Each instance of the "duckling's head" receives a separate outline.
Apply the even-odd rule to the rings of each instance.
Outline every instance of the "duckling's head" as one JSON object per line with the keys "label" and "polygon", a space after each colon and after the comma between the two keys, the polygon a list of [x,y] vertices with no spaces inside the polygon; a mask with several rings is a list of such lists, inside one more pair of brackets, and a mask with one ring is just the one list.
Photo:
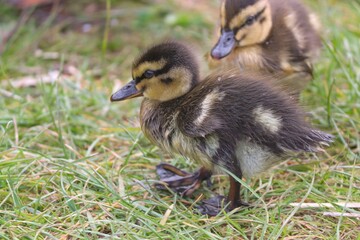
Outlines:
{"label": "duckling's head", "polygon": [[271,9],[268,0],[223,0],[220,13],[221,21],[220,37],[219,37],[218,41],[211,51],[211,58],[220,59],[230,54],[235,47],[241,47],[258,44],[265,41],[269,34],[272,27]]}
{"label": "duckling's head", "polygon": [[119,101],[140,96],[143,96],[152,100],[157,100],[162,102],[171,100],[179,97],[190,91],[197,83],[199,76],[199,69],[198,64],[193,55],[190,48],[178,42],[166,42],[154,46],[150,48],[138,57],[138,59],[133,63],[132,72],[132,76],[133,80],[111,96],[111,101]]}

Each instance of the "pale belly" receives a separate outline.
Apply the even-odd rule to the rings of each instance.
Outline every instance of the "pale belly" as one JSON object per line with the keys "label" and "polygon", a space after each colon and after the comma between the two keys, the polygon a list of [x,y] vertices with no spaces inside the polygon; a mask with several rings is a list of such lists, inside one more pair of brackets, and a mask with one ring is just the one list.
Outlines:
{"label": "pale belly", "polygon": [[267,170],[281,160],[272,153],[256,144],[249,141],[244,140],[238,142],[236,146],[236,156],[239,162],[242,171],[242,175],[246,178],[250,178],[263,172]]}

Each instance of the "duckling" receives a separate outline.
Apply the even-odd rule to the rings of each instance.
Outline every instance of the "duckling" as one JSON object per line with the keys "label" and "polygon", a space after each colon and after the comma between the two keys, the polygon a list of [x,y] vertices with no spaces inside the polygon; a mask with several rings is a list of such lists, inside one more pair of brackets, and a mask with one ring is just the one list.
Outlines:
{"label": "duckling", "polygon": [[[179,42],[164,42],[151,47],[141,55],[133,64],[131,81],[111,96],[111,101],[118,101],[143,96],[140,111],[140,118],[141,128],[145,136],[153,143],[165,151],[182,155],[193,160],[202,166],[195,174],[189,174],[167,164],[161,166],[178,176],[171,176],[163,181],[170,187],[176,188],[181,186],[186,195],[191,195],[200,185],[202,181],[209,178],[214,170],[224,168],[240,179],[244,177],[249,178],[266,170],[292,152],[317,152],[322,150],[320,146],[332,143],[332,136],[311,127],[303,118],[303,113],[289,97],[255,75],[244,72],[240,75],[235,72],[218,72],[210,75],[200,81],[198,64],[190,49],[185,45]],[[228,210],[236,208],[242,204],[240,197],[240,184],[233,176],[229,176],[230,182],[230,190],[227,198]],[[216,215],[221,209],[221,205],[204,208],[203,214]],[[214,205],[211,198],[203,204]]]}
{"label": "duckling", "polygon": [[217,42],[211,51],[210,66],[219,66],[235,65],[243,69],[250,69],[275,74],[277,79],[282,87],[290,92],[297,94],[301,91],[312,78],[312,62],[319,54],[321,46],[321,40],[319,35],[320,29],[320,24],[315,14],[311,13],[297,0],[289,0],[285,1],[275,0],[222,0],[220,15],[221,20],[220,35]]}

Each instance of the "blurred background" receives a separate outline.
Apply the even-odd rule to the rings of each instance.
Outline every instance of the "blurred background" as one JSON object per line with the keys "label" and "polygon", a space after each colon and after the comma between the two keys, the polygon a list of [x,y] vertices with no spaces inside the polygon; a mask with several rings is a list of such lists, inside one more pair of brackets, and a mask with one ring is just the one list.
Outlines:
{"label": "blurred background", "polygon": [[[140,99],[119,103],[109,103],[110,94],[130,80],[132,60],[148,45],[164,39],[178,39],[195,46],[200,56],[204,56],[214,45],[220,0],[76,0],[0,0],[0,239],[83,239],[116,238],[145,239],[167,237],[182,239],[236,239],[240,238],[271,239],[281,236],[285,239],[359,239],[359,223],[357,218],[327,218],[322,215],[323,209],[318,212],[307,210],[297,212],[282,206],[268,210],[263,208],[243,210],[241,214],[215,220],[191,214],[190,209],[194,200],[182,199],[168,193],[153,192],[150,180],[155,178],[155,166],[162,160],[190,170],[198,168],[190,160],[166,155],[147,141],[140,131],[138,119]],[[336,136],[336,141],[325,154],[295,157],[261,177],[248,183],[268,204],[285,204],[304,200],[311,202],[360,201],[360,110],[360,5],[359,1],[311,0],[305,2],[311,10],[317,13],[323,25],[323,51],[315,67],[315,78],[301,95],[301,103],[309,113],[309,119],[315,126]],[[214,179],[214,189],[223,195],[228,183],[226,177],[219,176]],[[165,225],[158,224],[172,204],[177,206],[170,217],[165,217]],[[257,198],[246,189],[242,189],[247,201],[254,202]],[[202,64],[206,75],[207,65],[204,57]],[[206,187],[201,194],[210,195]]]}

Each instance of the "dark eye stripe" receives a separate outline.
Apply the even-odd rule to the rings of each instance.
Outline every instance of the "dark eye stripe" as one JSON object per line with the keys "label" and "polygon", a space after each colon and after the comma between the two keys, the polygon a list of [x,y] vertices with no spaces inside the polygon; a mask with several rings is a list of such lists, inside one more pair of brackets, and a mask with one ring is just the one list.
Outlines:
{"label": "dark eye stripe", "polygon": [[134,79],[136,84],[140,83],[143,79],[140,77],[135,77],[137,78],[132,78]]}
{"label": "dark eye stripe", "polygon": [[[254,22],[257,21],[259,17],[263,14],[266,8],[265,6],[263,9],[258,12],[253,16]],[[245,22],[241,25],[240,26],[233,29],[234,35],[236,35],[239,30],[243,28],[247,25],[247,24],[245,19]]]}
{"label": "dark eye stripe", "polygon": [[170,84],[173,80],[174,79],[167,77],[169,78],[161,79],[161,83],[162,82],[166,84]]}
{"label": "dark eye stripe", "polygon": [[263,17],[258,21],[262,24],[266,19],[266,17]]}
{"label": "dark eye stripe", "polygon": [[[173,66],[174,68],[174,64],[170,65],[172,64],[166,64],[163,68],[152,72],[154,72],[154,77],[161,75],[168,72]],[[144,73],[139,77],[134,78],[134,79],[136,83],[137,84],[141,82],[143,80],[148,78],[145,77],[145,73]]]}

